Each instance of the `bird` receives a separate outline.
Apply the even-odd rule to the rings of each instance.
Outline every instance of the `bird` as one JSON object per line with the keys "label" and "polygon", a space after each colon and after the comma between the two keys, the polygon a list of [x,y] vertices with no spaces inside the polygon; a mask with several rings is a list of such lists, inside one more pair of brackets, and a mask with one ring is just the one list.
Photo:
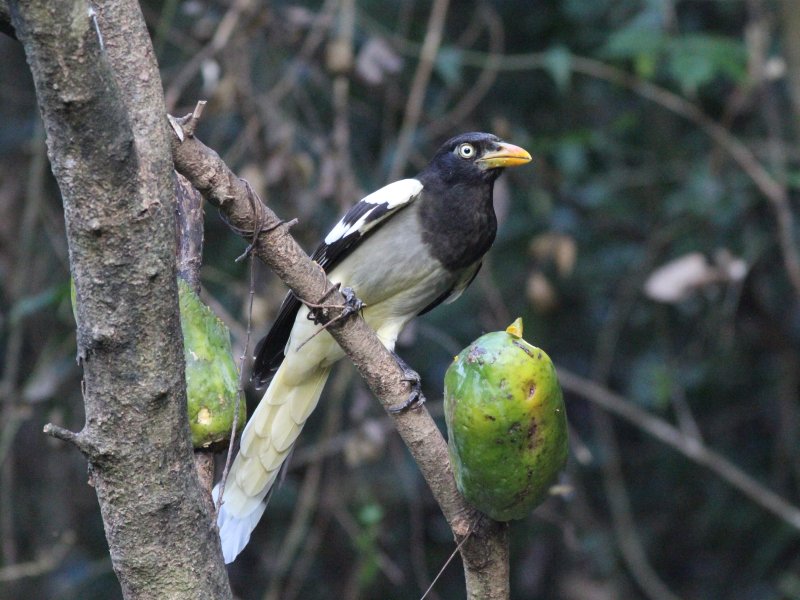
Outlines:
{"label": "bird", "polygon": [[[532,158],[528,152],[489,133],[471,132],[452,137],[441,146],[427,165],[414,177],[393,182],[370,194],[351,207],[325,237],[312,256],[332,283],[348,287],[364,305],[361,314],[387,349],[394,353],[395,341],[405,325],[415,317],[457,299],[475,277],[496,236],[497,221],[493,205],[493,185],[505,168],[527,164]],[[290,291],[281,305],[271,329],[256,347],[251,379],[258,387],[270,382],[263,397],[242,433],[239,451],[230,468],[217,518],[224,560],[230,564],[242,550],[261,517],[279,473],[304,424],[316,406],[332,366],[345,354],[322,325],[309,318],[309,308]],[[402,360],[397,360],[414,384],[420,381]],[[214,501],[218,502],[220,483],[213,490]]]}

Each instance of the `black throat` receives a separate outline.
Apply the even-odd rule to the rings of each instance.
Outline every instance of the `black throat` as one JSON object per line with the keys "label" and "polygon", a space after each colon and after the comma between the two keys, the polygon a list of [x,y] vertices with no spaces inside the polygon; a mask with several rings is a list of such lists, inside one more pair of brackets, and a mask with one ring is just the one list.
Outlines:
{"label": "black throat", "polygon": [[449,270],[453,271],[465,268],[477,262],[490,248],[495,238],[497,225],[493,204],[493,187],[496,176],[468,178],[457,177],[450,181],[440,172],[423,172],[418,178],[424,185],[419,204],[419,217],[423,240],[437,259]]}

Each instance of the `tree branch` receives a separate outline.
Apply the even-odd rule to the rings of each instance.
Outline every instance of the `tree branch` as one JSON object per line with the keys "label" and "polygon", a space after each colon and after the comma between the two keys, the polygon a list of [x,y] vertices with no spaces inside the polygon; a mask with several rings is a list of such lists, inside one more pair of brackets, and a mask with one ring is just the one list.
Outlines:
{"label": "tree branch", "polygon": [[562,367],[558,367],[559,379],[564,389],[587,399],[613,414],[633,424],[640,429],[671,447],[697,463],[708,468],[727,483],[738,490],[754,502],[778,517],[794,528],[800,530],[800,509],[764,486],[721,455],[704,445],[702,441],[689,437],[680,430],[661,419],[648,413],[627,400],[604,387],[570,372]]}
{"label": "tree branch", "polygon": [[[286,225],[254,195],[250,186],[233,174],[215,152],[184,132],[182,141],[176,131],[176,119],[171,119],[173,126],[172,150],[176,169],[190,181],[212,205],[218,207],[225,220],[252,243],[253,252],[278,275],[299,298],[314,302],[328,294],[327,302],[333,305],[344,305],[344,298],[338,290],[330,291],[332,286],[319,266],[311,260],[291,236]],[[458,540],[472,532],[461,551],[464,560],[469,598],[499,599],[508,597],[508,560],[505,525],[483,518],[463,500],[456,487],[450,467],[446,443],[426,408],[391,414],[397,429],[417,463],[452,530]],[[404,402],[409,394],[408,383],[403,381],[402,370],[371,328],[358,316],[336,321],[328,330],[351,359],[373,393],[387,410]],[[341,310],[333,309],[328,316],[332,319],[340,314]],[[254,241],[252,232],[260,232]]]}
{"label": "tree branch", "polygon": [[53,546],[49,547],[45,553],[32,561],[8,565],[0,567],[0,582],[11,582],[19,579],[37,577],[41,576],[58,568],[62,562],[67,556],[69,551],[75,543],[76,536],[73,531],[67,530]]}
{"label": "tree branch", "polygon": [[48,430],[59,438],[77,443],[89,461],[114,566],[125,598],[223,599],[231,597],[215,527],[202,495],[193,466],[186,413],[185,380],[175,272],[175,227],[169,142],[163,127],[164,106],[160,78],[139,6],[131,0],[109,0],[96,7],[77,1],[22,0],[11,3],[12,24],[24,47],[31,69],[47,136],[51,165],[63,198],[71,267],[77,291],[78,354],[84,368],[86,425],[78,435],[52,425]]}

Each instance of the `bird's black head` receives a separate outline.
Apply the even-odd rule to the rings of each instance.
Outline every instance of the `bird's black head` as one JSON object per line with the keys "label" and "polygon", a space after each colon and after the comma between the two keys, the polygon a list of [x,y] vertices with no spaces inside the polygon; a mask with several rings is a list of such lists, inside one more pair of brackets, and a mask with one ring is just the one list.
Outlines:
{"label": "bird's black head", "polygon": [[522,148],[502,141],[495,135],[479,132],[470,132],[453,137],[441,146],[427,167],[421,174],[420,179],[424,180],[433,175],[443,183],[450,184],[491,183],[501,174],[504,168],[525,164],[531,160],[530,154]]}

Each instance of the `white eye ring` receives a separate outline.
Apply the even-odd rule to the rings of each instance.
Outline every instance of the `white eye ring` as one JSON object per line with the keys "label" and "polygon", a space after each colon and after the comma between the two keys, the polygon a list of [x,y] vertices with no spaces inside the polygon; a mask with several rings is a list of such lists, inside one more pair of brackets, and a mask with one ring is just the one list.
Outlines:
{"label": "white eye ring", "polygon": [[475,150],[474,146],[468,143],[464,143],[458,146],[457,151],[458,155],[462,158],[467,159],[473,158],[475,154]]}

